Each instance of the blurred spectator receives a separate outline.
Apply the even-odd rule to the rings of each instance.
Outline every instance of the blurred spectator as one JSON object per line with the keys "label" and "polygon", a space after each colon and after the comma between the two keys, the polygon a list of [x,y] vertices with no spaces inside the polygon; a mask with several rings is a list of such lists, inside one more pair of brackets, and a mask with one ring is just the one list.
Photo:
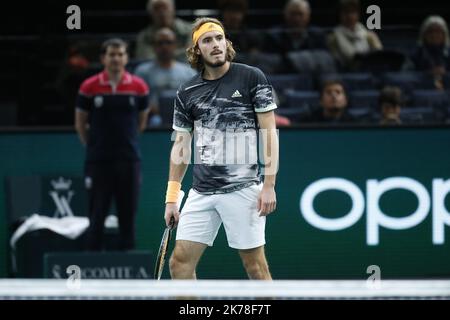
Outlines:
{"label": "blurred spectator", "polygon": [[348,104],[348,100],[346,90],[342,81],[333,79],[328,79],[323,82],[320,98],[320,108],[318,108],[312,112],[310,117],[306,122],[335,124],[342,123],[348,123],[354,121],[353,117],[347,112]]}
{"label": "blurred spectator", "polygon": [[428,16],[422,24],[420,31],[418,42],[418,46],[412,57],[416,70],[430,72],[434,78],[434,83],[437,89],[444,90],[443,77],[450,68],[450,42],[448,28],[447,24],[443,18],[439,16]]}
{"label": "blurred spectator", "polygon": [[336,26],[333,31],[329,36],[327,40],[329,48],[344,70],[352,70],[356,68],[355,59],[358,55],[363,55],[373,51],[382,49],[382,44],[378,37],[374,32],[367,30],[365,26],[360,22],[360,5],[359,0],[341,0],[340,3],[339,13],[340,25]]}
{"label": "blurred spectator", "polygon": [[149,121],[151,126],[159,125],[161,119],[158,115],[160,110],[159,101],[159,93],[163,90],[171,89],[175,90],[183,83],[193,77],[197,73],[188,65],[175,60],[175,54],[177,47],[176,35],[170,28],[163,28],[155,32],[154,41],[154,47],[156,58],[154,61],[142,63],[135,69],[135,74],[140,77],[146,82],[150,89],[150,116]]}
{"label": "blurred spectator", "polygon": [[276,51],[281,53],[285,53],[292,51],[318,49],[324,49],[326,46],[325,38],[323,32],[317,27],[310,26],[311,9],[308,0],[289,0],[284,7],[284,25],[276,27],[269,31],[269,38],[266,42],[267,46],[264,50],[271,52]]}
{"label": "blurred spectator", "polygon": [[381,91],[379,100],[379,104],[382,117],[380,123],[382,125],[397,125],[402,123],[401,118],[400,120],[401,107],[403,103],[401,88],[391,86],[387,86]]}
{"label": "blurred spectator", "polygon": [[148,0],[147,7],[152,23],[146,28],[139,32],[137,36],[135,59],[152,59],[156,56],[152,45],[154,43],[153,38],[157,30],[165,27],[170,28],[176,33],[178,44],[178,48],[177,57],[184,61],[186,59],[184,51],[190,40],[191,24],[181,19],[175,17],[175,5],[174,0]]}
{"label": "blurred spectator", "polygon": [[222,22],[227,31],[228,39],[233,43],[233,47],[239,52],[247,52],[258,49],[261,44],[259,33],[249,31],[245,24],[245,18],[247,13],[248,5],[247,0],[218,0],[218,7],[221,13]]}

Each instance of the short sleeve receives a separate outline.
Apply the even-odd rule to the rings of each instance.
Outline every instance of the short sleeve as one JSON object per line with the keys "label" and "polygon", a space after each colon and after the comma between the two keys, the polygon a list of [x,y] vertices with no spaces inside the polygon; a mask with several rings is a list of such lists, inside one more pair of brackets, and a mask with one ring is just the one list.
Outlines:
{"label": "short sleeve", "polygon": [[147,94],[145,95],[139,95],[137,98],[137,103],[138,111],[144,111],[148,109],[149,107],[149,95]]}
{"label": "short sleeve", "polygon": [[87,80],[81,84],[76,100],[76,109],[81,111],[90,112],[92,109],[92,103],[93,97],[91,93],[91,87],[90,82]]}
{"label": "short sleeve", "polygon": [[273,94],[273,90],[272,86],[267,79],[263,72],[259,68],[254,68],[251,77],[251,87],[250,94],[251,92],[252,103],[254,107],[255,112],[267,112],[278,108],[274,101]]}
{"label": "short sleeve", "polygon": [[148,109],[149,107],[149,88],[145,81],[141,78],[137,76],[134,77],[136,77],[137,91],[137,107],[139,111],[143,111]]}
{"label": "short sleeve", "polygon": [[193,121],[192,116],[190,112],[183,101],[180,92],[180,88],[176,94],[174,104],[173,127],[174,130],[180,131],[191,132],[193,129]]}

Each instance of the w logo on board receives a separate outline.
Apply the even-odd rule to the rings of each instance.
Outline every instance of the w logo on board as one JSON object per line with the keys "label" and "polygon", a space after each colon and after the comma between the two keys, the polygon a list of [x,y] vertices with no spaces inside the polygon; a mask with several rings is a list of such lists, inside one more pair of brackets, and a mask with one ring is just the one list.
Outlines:
{"label": "w logo on board", "polygon": [[60,218],[74,215],[70,206],[70,202],[75,193],[71,188],[72,181],[69,179],[66,180],[60,176],[59,179],[50,181],[54,190],[50,191],[49,194],[55,203],[56,209],[53,217]]}

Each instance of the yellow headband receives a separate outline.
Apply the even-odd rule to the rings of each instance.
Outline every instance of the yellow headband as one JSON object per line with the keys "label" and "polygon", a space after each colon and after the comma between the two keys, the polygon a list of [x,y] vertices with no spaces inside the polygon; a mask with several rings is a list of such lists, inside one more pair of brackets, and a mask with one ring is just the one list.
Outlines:
{"label": "yellow headband", "polygon": [[223,34],[224,34],[224,32],[223,28],[219,25],[215,23],[209,22],[202,24],[201,26],[198,30],[194,32],[192,38],[194,46],[195,45],[201,36],[206,33],[212,31],[217,31]]}

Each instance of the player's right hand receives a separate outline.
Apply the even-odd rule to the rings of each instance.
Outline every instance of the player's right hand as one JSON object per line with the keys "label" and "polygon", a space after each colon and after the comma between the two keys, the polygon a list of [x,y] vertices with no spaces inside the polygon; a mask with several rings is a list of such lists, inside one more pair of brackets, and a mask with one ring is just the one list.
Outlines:
{"label": "player's right hand", "polygon": [[177,225],[179,220],[179,216],[180,214],[176,203],[167,203],[166,205],[164,218],[166,223],[166,226],[169,226],[171,218],[173,217],[174,221],[173,228],[176,228]]}

